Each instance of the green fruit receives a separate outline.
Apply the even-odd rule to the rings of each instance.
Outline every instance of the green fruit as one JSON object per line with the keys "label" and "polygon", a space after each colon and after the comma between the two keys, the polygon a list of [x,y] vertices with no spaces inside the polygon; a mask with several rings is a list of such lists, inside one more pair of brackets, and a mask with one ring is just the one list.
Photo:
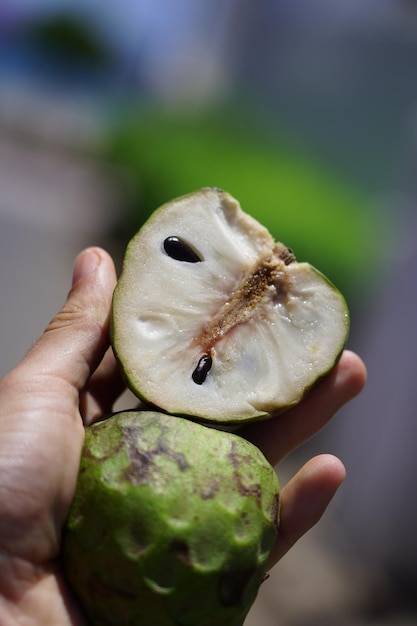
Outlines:
{"label": "green fruit", "polygon": [[117,414],[88,428],[81,463],[76,493],[65,530],[63,554],[66,574],[93,626],[237,626],[242,624],[265,574],[268,557],[275,541],[278,523],[279,485],[275,472],[257,448],[239,436],[176,417],[154,412],[131,412]]}
{"label": "green fruit", "polygon": [[348,310],[341,294],[322,274],[307,263],[298,263],[291,251],[281,243],[276,243],[268,231],[254,219],[242,211],[237,201],[220,189],[206,188],[169,202],[154,213],[132,240],[127,249],[122,273],[114,293],[112,324],[112,344],[129,386],[137,396],[168,413],[189,416],[215,422],[239,422],[267,417],[299,402],[310,387],[333,367],[341,353],[346,340],[349,326]]}

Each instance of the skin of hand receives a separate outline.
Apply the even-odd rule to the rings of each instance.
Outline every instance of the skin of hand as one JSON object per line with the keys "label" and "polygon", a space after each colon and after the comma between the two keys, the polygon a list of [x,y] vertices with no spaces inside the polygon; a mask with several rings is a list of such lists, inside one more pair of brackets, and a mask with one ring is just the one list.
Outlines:
{"label": "skin of hand", "polygon": [[[77,257],[74,267],[72,288],[63,307],[20,363],[0,380],[0,624],[7,626],[86,626],[85,621],[65,582],[60,565],[61,532],[74,494],[85,427],[112,410],[114,403],[125,388],[109,344],[109,323],[112,295],[116,282],[116,274],[112,258],[101,248],[88,248]],[[342,405],[359,393],[365,383],[366,371],[361,359],[353,353],[345,351],[335,369],[311,391],[301,404],[278,417],[257,425],[245,427],[245,436],[259,446],[273,465],[318,431]],[[278,561],[297,540],[319,520],[345,476],[344,464],[332,455],[321,455],[310,460],[282,490],[280,534],[271,558],[271,566]]]}

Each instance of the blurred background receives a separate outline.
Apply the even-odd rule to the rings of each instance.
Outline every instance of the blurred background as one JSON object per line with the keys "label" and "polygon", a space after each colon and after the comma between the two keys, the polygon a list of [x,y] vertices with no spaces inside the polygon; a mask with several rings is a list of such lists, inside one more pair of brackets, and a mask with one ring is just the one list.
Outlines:
{"label": "blurred background", "polygon": [[353,325],[348,345],[361,353],[369,368],[368,389],[337,416],[333,423],[279,467],[282,484],[313,453],[332,452],[342,456],[349,476],[324,520],[283,560],[263,586],[247,621],[247,626],[283,626],[387,624],[417,624],[414,594],[417,577],[417,507],[415,503],[415,382],[417,294],[417,235],[414,205],[417,128],[417,3],[412,0],[190,0],[120,0],[114,4],[91,0],[1,0],[0,5],[0,376],[21,358],[63,302],[69,288],[74,256],[86,245],[106,246],[120,270],[125,245],[151,212],[163,202],[203,186],[220,186],[238,198],[243,208],[267,226],[274,236],[325,273],[347,296]]}

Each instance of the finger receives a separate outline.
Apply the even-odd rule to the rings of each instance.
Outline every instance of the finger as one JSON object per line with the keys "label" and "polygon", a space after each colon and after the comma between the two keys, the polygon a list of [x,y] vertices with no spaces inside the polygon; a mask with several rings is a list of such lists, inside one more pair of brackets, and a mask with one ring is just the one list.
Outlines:
{"label": "finger", "polygon": [[109,348],[99,366],[90,379],[86,391],[80,396],[80,410],[85,425],[89,425],[105,414],[110,413],[113,409],[114,404],[126,387],[125,383],[115,359],[112,349]]}
{"label": "finger", "polygon": [[109,345],[109,321],[112,295],[116,280],[115,268],[112,260],[107,253],[99,248],[90,248],[80,253],[76,260],[73,273],[73,285],[65,305],[52,320],[41,337],[16,369],[20,377],[35,372],[44,376],[52,376],[66,381],[78,392],[83,389],[88,379],[101,360]]}
{"label": "finger", "polygon": [[362,389],[366,380],[366,369],[361,359],[353,352],[345,351],[335,368],[309,392],[302,402],[295,407],[274,418],[246,427],[240,433],[261,449],[273,466],[290,452],[307,440],[322,428],[342,406],[356,396]]}
{"label": "finger", "polygon": [[344,480],[346,475],[344,466],[339,459],[331,455],[320,455],[308,461],[282,490],[281,497],[281,511],[278,537],[269,559],[269,569],[282,558],[289,549],[309,530],[319,521],[338,488]]}

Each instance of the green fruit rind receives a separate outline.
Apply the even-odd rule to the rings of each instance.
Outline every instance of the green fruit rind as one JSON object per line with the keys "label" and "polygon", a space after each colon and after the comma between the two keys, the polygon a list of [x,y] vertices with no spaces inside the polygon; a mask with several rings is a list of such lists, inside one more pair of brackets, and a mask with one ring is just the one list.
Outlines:
{"label": "green fruit rind", "polygon": [[97,626],[181,626],[240,626],[254,601],[266,571],[267,561],[278,532],[279,484],[275,471],[257,448],[236,434],[220,431],[184,419],[150,411],[143,412],[127,411],[87,428],[76,493],[65,530],[63,554],[66,574],[92,625]]}

